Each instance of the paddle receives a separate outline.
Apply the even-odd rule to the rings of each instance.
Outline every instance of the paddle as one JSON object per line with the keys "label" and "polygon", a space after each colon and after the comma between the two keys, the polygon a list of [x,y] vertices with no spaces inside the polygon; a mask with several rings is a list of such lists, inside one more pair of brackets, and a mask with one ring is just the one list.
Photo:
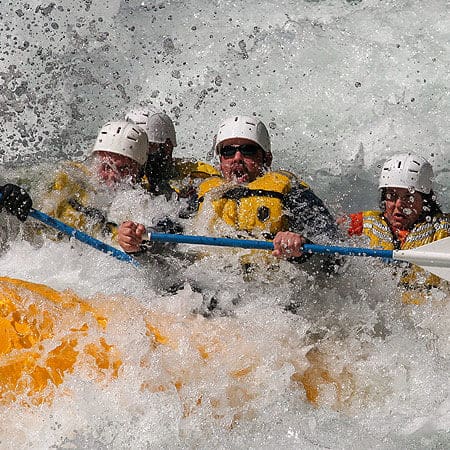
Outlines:
{"label": "paddle", "polygon": [[[409,250],[382,250],[366,248],[350,247],[328,246],[313,244],[306,244],[302,247],[304,252],[323,254],[376,257],[395,260],[403,261],[415,264],[430,272],[435,274],[444,279],[450,282],[450,237],[448,237],[429,244]],[[244,248],[251,249],[274,250],[273,242],[268,241],[249,240],[186,235],[170,234],[151,232],[148,237],[152,241],[220,246]]]}
{"label": "paddle", "polygon": [[136,260],[126,253],[117,249],[78,230],[42,212],[32,208],[28,215],[63,233],[78,240],[119,260],[129,262],[136,266],[140,265]]}
{"label": "paddle", "polygon": [[[126,253],[117,249],[78,230],[44,213],[33,208],[32,207],[28,215],[63,233],[97,249],[122,261],[130,262],[136,266],[140,266],[136,260]],[[3,195],[0,192],[0,201]]]}

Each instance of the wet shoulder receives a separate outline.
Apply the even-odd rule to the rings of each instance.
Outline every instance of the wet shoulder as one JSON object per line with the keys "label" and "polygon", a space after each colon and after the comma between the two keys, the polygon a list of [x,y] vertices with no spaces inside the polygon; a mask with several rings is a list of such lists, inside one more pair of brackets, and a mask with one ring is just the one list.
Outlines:
{"label": "wet shoulder", "polygon": [[286,170],[281,169],[274,171],[268,173],[271,174],[275,176],[276,177],[282,177],[289,180],[290,184],[292,188],[297,188],[305,190],[307,189],[311,189],[309,185],[297,175],[291,172]]}
{"label": "wet shoulder", "polygon": [[439,239],[445,238],[450,236],[450,214],[448,213],[441,213],[434,216],[432,220],[433,226],[436,231],[437,235],[436,238]]}
{"label": "wet shoulder", "polygon": [[51,190],[63,190],[70,186],[75,187],[84,187],[88,184],[92,174],[86,165],[82,163],[72,161],[68,161],[63,163],[60,169],[56,173],[53,179],[52,183],[50,187]]}
{"label": "wet shoulder", "polygon": [[212,176],[220,176],[220,172],[215,168],[211,165],[202,161],[197,161],[192,159],[182,158],[174,158],[174,166],[177,179],[178,178],[185,178],[187,177],[195,179],[205,179]]}

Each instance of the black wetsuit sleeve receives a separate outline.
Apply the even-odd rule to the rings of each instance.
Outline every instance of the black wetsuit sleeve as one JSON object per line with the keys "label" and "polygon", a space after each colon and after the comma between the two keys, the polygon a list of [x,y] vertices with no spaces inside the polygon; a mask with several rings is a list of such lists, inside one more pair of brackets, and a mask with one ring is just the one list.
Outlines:
{"label": "black wetsuit sleeve", "polygon": [[[321,199],[315,195],[311,189],[300,186],[295,186],[285,198],[285,212],[288,217],[289,231],[301,234],[307,241],[307,243],[328,244],[333,243],[338,235],[337,223]],[[333,256],[316,255],[316,259],[320,261],[321,270],[326,273],[331,274],[335,272],[340,263],[340,258]],[[306,253],[299,257],[290,259],[291,262],[302,263],[314,255]]]}
{"label": "black wetsuit sleeve", "polygon": [[195,216],[199,209],[199,205],[200,203],[196,192],[194,192],[188,197],[187,202],[187,206],[179,211],[179,218],[183,219],[187,219],[191,218]]}
{"label": "black wetsuit sleeve", "polygon": [[295,232],[301,234],[306,238],[312,241],[320,241],[324,242],[334,240],[338,234],[337,226],[333,217],[321,199],[315,195],[311,189],[298,186],[292,189],[286,196],[284,202],[285,212],[288,218],[289,227],[289,231]]}

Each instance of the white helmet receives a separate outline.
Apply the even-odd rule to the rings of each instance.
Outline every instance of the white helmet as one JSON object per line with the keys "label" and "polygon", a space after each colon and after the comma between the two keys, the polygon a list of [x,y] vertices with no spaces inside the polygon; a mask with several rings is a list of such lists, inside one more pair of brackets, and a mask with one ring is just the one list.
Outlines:
{"label": "white helmet", "polygon": [[433,170],[431,164],[424,158],[418,155],[408,153],[403,154],[399,154],[386,161],[383,166],[380,176],[379,183],[379,188],[394,187],[411,189],[425,194],[429,194],[432,188]]}
{"label": "white helmet", "polygon": [[225,140],[233,138],[242,138],[247,139],[256,143],[260,146],[267,155],[271,155],[271,147],[269,134],[265,125],[259,120],[254,117],[248,116],[235,116],[228,118],[220,125],[219,130],[215,139],[215,150],[218,151],[218,146]]}
{"label": "white helmet", "polygon": [[97,139],[92,150],[92,153],[103,151],[122,155],[130,158],[142,165],[146,164],[148,152],[148,140],[145,131],[138,126],[125,121],[118,121],[116,122],[110,122],[104,125],[99,132]]}
{"label": "white helmet", "polygon": [[169,116],[162,112],[158,112],[150,110],[132,110],[126,115],[125,119],[129,122],[136,124],[143,128],[146,132],[150,143],[165,143],[168,138],[173,146],[177,147],[175,127]]}

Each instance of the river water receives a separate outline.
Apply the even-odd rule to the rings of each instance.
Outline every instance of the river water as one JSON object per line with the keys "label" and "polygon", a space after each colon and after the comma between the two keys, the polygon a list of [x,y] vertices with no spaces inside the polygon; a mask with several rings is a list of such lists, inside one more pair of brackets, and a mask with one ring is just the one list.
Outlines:
{"label": "river water", "polygon": [[[179,145],[174,154],[208,160],[213,136],[221,119],[236,113],[257,115],[269,126],[276,168],[290,169],[306,180],[336,215],[377,207],[377,178],[381,162],[395,152],[414,151],[428,158],[435,168],[437,196],[446,211],[450,208],[449,95],[449,54],[450,4],[445,0],[390,0],[170,1],[131,1],[64,0],[52,2],[0,0],[0,120],[2,179],[23,183],[37,199],[51,171],[64,159],[83,160],[88,154],[100,126],[110,119],[121,119],[133,106],[150,105],[164,110],[175,120]],[[338,276],[330,279],[316,274],[312,268],[281,264],[277,270],[258,269],[250,280],[244,280],[239,270],[239,252],[211,249],[184,272],[196,285],[214,287],[228,313],[208,320],[191,315],[203,300],[190,283],[171,295],[162,288],[177,269],[175,260],[171,272],[157,264],[145,272],[79,244],[47,240],[37,246],[17,235],[0,258],[1,275],[45,284],[61,291],[69,289],[108,311],[111,321],[105,333],[121,352],[122,365],[117,378],[99,382],[78,370],[66,376],[51,403],[25,406],[20,402],[0,406],[0,448],[381,448],[447,448],[450,442],[449,335],[449,304],[446,292],[437,288],[425,305],[402,304],[396,268],[374,260],[351,258]],[[144,316],[167,332],[172,345],[150,346]],[[313,404],[299,378],[310,367],[323,381]],[[158,199],[136,214],[136,218],[156,217],[161,210],[176,210],[175,202]],[[199,347],[208,349],[210,357],[199,358]]]}

